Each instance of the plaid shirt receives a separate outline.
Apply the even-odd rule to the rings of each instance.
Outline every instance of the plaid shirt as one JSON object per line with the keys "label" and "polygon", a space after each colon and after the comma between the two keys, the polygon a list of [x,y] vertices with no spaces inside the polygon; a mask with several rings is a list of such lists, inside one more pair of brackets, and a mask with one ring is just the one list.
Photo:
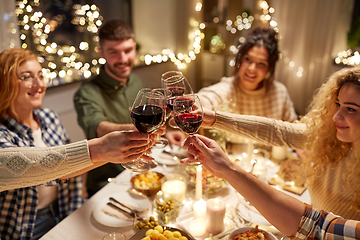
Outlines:
{"label": "plaid shirt", "polygon": [[[38,194],[35,186],[22,188],[0,192],[0,240],[15,239],[31,239],[35,224],[38,200]],[[68,180],[64,182],[56,180],[46,183],[46,185],[58,185],[58,191],[59,214],[61,219],[65,217],[82,205],[82,181],[80,176]],[[19,123],[14,119],[9,116],[1,120],[0,131],[0,148],[15,147],[34,147],[32,134],[33,130]],[[34,110],[34,113],[40,121],[42,136],[45,143],[49,146],[55,146],[69,143],[68,137],[56,113],[48,109]],[[12,161],[14,171],[19,171],[27,167],[26,163],[19,162],[15,166]],[[10,160],[4,163],[0,163],[0,168],[4,164],[9,164]]]}
{"label": "plaid shirt", "polygon": [[293,239],[324,240],[345,240],[360,239],[360,222],[355,220],[350,220],[344,219],[329,212],[323,211],[324,210],[319,211],[313,208],[310,205],[306,204],[306,208],[303,216],[300,223],[299,229],[295,236],[290,237]]}

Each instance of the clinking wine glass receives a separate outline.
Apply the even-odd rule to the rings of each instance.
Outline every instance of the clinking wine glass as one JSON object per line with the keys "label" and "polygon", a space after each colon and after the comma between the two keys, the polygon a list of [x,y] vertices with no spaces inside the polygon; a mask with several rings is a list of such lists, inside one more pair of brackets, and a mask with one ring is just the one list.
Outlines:
{"label": "clinking wine glass", "polygon": [[[198,96],[194,94],[185,95],[176,98],[173,102],[173,115],[174,119],[180,130],[190,135],[194,134],[200,129],[203,119],[203,110],[201,102]],[[184,163],[187,165],[194,166],[202,164],[199,162],[193,162],[189,163]]]}
{"label": "clinking wine glass", "polygon": [[[164,96],[160,93],[148,88],[144,88],[139,91],[135,100],[133,104],[132,109],[130,116],[133,123],[139,132],[148,133],[150,134],[158,130],[164,123],[164,117],[165,113],[164,106]],[[141,172],[148,171],[149,169],[157,166],[157,163],[154,161],[150,162],[141,158],[139,158],[126,163],[122,163],[123,167],[132,171],[137,172]]]}
{"label": "clinking wine glass", "polygon": [[[167,120],[171,115],[172,110],[167,106],[165,96],[163,99],[163,105],[165,113],[164,120],[162,124],[163,125],[165,124]],[[159,148],[163,148],[169,144],[169,140],[164,137],[159,137],[156,142],[154,146],[155,147]],[[171,96],[171,92],[172,91],[161,88],[156,88],[152,90],[153,92],[162,94],[164,97],[166,93],[166,95]]]}
{"label": "clinking wine glass", "polygon": [[[162,74],[161,80],[162,88],[170,91],[171,95],[168,94],[168,92],[165,92],[165,97],[167,105],[169,109],[173,110],[173,107],[172,107],[174,99],[180,96],[186,95],[194,93],[188,81],[184,75],[179,71],[169,71]],[[174,124],[173,124],[171,120],[170,118],[169,125],[174,128],[179,128]]]}

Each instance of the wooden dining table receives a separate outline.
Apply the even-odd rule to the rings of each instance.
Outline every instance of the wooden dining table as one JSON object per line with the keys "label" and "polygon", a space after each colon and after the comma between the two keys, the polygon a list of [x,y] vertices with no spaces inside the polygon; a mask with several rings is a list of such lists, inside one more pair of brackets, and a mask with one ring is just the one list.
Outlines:
{"label": "wooden dining table", "polygon": [[[101,240],[107,233],[114,232],[120,232],[124,234],[128,240],[134,234],[133,225],[122,227],[116,227],[108,226],[98,222],[94,216],[94,210],[104,199],[114,194],[128,194],[128,190],[132,188],[130,179],[137,173],[125,170],[91,197],[78,209],[64,219],[41,238],[43,240],[62,240]],[[223,189],[205,196],[209,198],[217,197],[226,201],[227,207],[227,216],[228,211],[242,209],[246,209],[250,211],[240,215],[232,214],[232,223],[226,228],[227,234],[220,239],[226,239],[231,231],[243,226],[251,226],[258,225],[262,228],[271,232],[279,239],[284,235],[268,223],[262,216],[249,210],[243,198],[229,184]],[[186,176],[185,166],[180,164],[165,165],[159,164],[160,165],[152,170],[166,175],[175,172]],[[288,194],[310,204],[311,204],[310,197],[307,189],[301,196],[285,191]],[[192,211],[191,206],[184,205],[180,211],[179,218],[189,215]],[[187,228],[178,221],[173,221],[170,226],[189,232]],[[194,186],[188,186],[188,191],[194,191]],[[244,217],[245,221],[236,221]],[[251,215],[256,217],[251,220]],[[261,225],[264,221],[268,224]],[[152,198],[148,200],[152,203]],[[250,219],[246,219],[250,215]],[[195,238],[198,240],[203,238]]]}

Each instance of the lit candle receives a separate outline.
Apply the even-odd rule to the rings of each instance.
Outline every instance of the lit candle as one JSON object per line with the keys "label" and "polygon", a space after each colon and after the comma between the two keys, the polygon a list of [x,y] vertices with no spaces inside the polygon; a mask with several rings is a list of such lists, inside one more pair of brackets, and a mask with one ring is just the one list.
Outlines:
{"label": "lit candle", "polygon": [[193,210],[194,218],[205,218],[206,216],[206,203],[203,199],[199,199],[201,200],[195,202],[193,205]]}
{"label": "lit candle", "polygon": [[161,189],[164,195],[164,197],[166,200],[171,198],[181,202],[184,200],[185,200],[186,192],[186,185],[184,181],[178,180],[171,180],[164,182]]}
{"label": "lit candle", "polygon": [[201,199],[202,197],[202,167],[200,164],[198,167],[197,165],[196,172],[196,177],[195,194],[195,200],[197,201]]}
{"label": "lit candle", "polygon": [[213,199],[209,199],[207,202],[206,207],[206,230],[210,233],[214,234],[218,234],[222,232],[224,229],[224,221],[226,208],[226,204],[221,200],[217,198]]}
{"label": "lit candle", "polygon": [[189,232],[196,237],[200,237],[204,235],[206,231],[206,225],[205,220],[201,218],[196,218],[198,219],[192,219],[189,223]]}

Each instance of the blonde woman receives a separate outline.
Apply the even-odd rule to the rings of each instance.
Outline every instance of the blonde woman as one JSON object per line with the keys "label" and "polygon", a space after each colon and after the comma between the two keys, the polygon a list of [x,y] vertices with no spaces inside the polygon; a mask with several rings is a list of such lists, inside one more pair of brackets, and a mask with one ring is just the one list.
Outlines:
{"label": "blonde woman", "polygon": [[329,79],[318,91],[312,102],[308,114],[297,123],[290,123],[268,118],[234,114],[205,110],[203,126],[216,128],[237,133],[268,144],[306,150],[306,156],[304,164],[308,177],[307,185],[310,193],[313,206],[318,209],[329,211],[348,219],[360,220],[360,185],[358,169],[360,152],[360,68],[345,68],[332,75]]}

